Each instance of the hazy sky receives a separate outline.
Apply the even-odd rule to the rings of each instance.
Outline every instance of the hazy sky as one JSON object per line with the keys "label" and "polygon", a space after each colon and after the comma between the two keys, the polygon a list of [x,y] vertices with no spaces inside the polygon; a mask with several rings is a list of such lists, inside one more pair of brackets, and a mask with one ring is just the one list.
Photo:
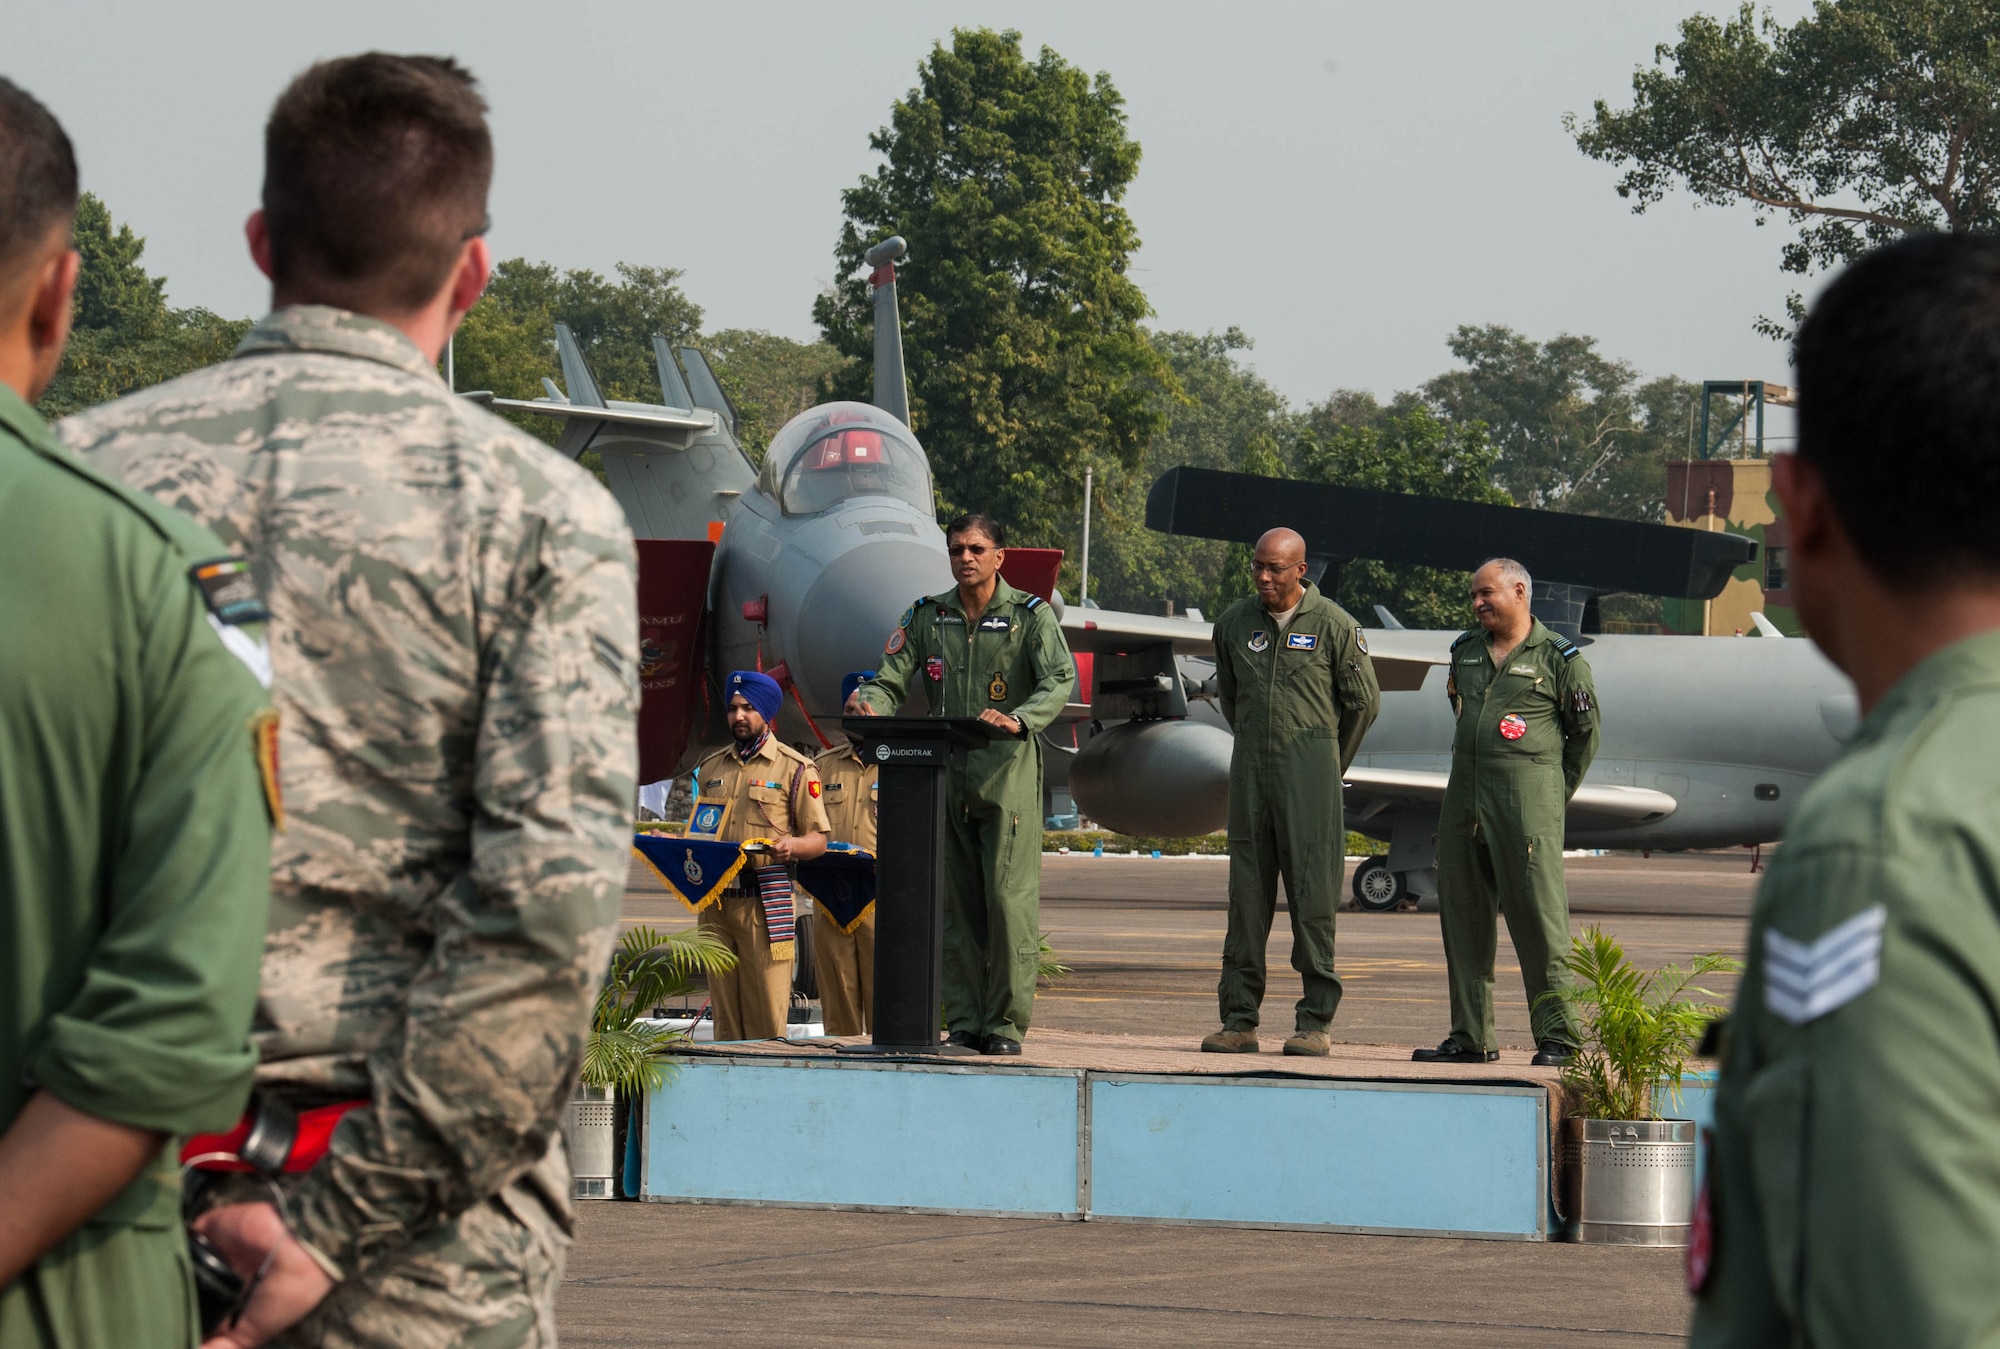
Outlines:
{"label": "hazy sky", "polygon": [[[830,281],[841,190],[877,164],[866,140],[915,81],[916,63],[953,25],[1011,27],[1119,87],[1145,158],[1127,202],[1144,241],[1134,273],[1167,328],[1243,328],[1257,343],[1249,360],[1296,403],[1348,386],[1389,394],[1450,367],[1444,339],[1457,323],[1505,323],[1539,338],[1582,332],[1650,374],[1786,380],[1784,350],[1750,330],[1755,315],[1780,312],[1789,279],[1776,270],[1787,228],[1674,197],[1640,217],[1613,193],[1614,170],[1583,158],[1559,122],[1597,97],[1628,103],[1631,75],[1695,2],[1263,4],[959,3],[954,4],[398,3],[123,4],[70,0],[10,16],[0,69],[48,101],[76,139],[86,184],[147,239],[146,264],[169,277],[172,301],[238,316],[261,311],[267,295],[241,244],[240,221],[257,199],[261,122],[282,83],[311,59],[370,48],[455,53],[480,75],[492,106],[499,153],[492,240],[497,253],[607,271],[619,260],[679,267],[710,328],[746,326],[811,338],[810,301]],[[1772,6],[1789,23],[1808,6],[1792,0]]]}

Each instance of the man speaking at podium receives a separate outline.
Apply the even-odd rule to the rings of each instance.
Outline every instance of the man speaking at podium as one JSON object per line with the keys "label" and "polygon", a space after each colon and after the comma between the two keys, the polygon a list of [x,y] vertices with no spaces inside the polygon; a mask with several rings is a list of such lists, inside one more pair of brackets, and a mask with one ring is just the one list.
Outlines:
{"label": "man speaking at podium", "polygon": [[992,1055],[1018,1054],[1030,1024],[1039,959],[1039,868],[1041,847],[1042,755],[1037,734],[1057,718],[1075,687],[1074,663],[1050,605],[1000,579],[1005,534],[999,523],[980,515],[961,515],[950,522],[945,532],[957,588],[918,600],[890,635],[878,674],[855,690],[845,709],[856,716],[893,713],[921,683],[931,716],[975,717],[1003,732],[948,771],[945,858],[943,1008],[951,1042]]}

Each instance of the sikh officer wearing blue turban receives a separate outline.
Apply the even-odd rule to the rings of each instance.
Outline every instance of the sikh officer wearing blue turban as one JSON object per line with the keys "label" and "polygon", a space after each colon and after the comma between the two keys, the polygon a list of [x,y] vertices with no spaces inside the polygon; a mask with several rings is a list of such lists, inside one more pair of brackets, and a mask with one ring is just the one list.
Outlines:
{"label": "sikh officer wearing blue turban", "polygon": [[[736,955],[736,968],[708,976],[717,1041],[782,1038],[785,1033],[795,955],[790,925],[795,921],[791,888],[769,871],[761,894],[756,863],[789,864],[813,859],[825,852],[829,828],[821,779],[813,761],[782,743],[772,731],[784,698],[778,683],[756,671],[734,671],[725,679],[726,719],[734,743],[703,760],[696,770],[697,806],[724,804],[727,808],[717,839],[738,844],[754,839],[771,839],[771,854],[752,858],[701,916],[701,924]],[[779,926],[779,940],[773,942],[773,920]]]}

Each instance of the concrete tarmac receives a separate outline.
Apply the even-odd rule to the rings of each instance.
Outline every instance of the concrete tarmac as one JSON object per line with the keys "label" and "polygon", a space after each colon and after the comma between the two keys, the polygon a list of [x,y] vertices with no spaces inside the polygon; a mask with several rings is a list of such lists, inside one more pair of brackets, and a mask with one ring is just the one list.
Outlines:
{"label": "concrete tarmac", "polygon": [[[1688,1313],[1679,1251],[1144,1225],[626,1203],[584,1203],[558,1316],[565,1345],[1149,1345],[1157,1343],[1512,1346],[1666,1344],[1682,1338]],[[1065,1029],[1200,1036],[1215,1028],[1214,988],[1226,911],[1226,861],[1071,856],[1043,858],[1044,926],[1073,973],[1038,999],[1037,1025]],[[1720,949],[1740,956],[1755,884],[1747,852],[1571,859],[1572,929],[1602,925],[1644,966]],[[1346,987],[1334,1038],[1376,1044],[1433,1045],[1447,1030],[1441,944],[1435,914],[1342,912],[1337,961]],[[1272,931],[1265,1025],[1275,1052],[1299,992],[1282,901]],[[1503,923],[1495,991],[1502,1042],[1529,1048],[1526,1005]],[[678,929],[692,919],[642,866],[635,866],[624,919]],[[1712,984],[1727,999],[1734,981]]]}

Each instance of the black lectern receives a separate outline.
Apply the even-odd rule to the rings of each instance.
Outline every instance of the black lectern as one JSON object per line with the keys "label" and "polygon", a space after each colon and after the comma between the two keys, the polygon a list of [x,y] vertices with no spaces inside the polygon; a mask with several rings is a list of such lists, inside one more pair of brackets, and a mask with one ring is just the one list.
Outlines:
{"label": "black lectern", "polygon": [[875,967],[872,1045],[842,1047],[851,1052],[939,1053],[947,767],[1003,731],[975,718],[848,716],[841,722],[864,762],[879,765]]}

